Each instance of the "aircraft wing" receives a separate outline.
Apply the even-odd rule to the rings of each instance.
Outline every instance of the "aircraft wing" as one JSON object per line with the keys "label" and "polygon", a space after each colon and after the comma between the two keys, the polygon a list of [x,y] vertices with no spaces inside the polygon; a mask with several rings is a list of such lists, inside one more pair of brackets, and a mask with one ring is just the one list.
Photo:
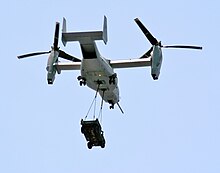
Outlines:
{"label": "aircraft wing", "polygon": [[67,70],[80,70],[81,62],[59,62],[55,64],[56,67],[58,71]]}
{"label": "aircraft wing", "polygon": [[140,67],[151,66],[151,58],[143,58],[141,59],[136,59],[120,60],[111,60],[110,63],[111,67],[114,68],[129,68]]}
{"label": "aircraft wing", "polygon": [[[144,58],[140,59],[135,59],[119,60],[110,60],[109,63],[112,68],[129,68],[142,67],[151,66],[151,58]],[[80,70],[81,64],[81,62],[59,62],[55,64],[55,65],[58,71],[67,70]]]}

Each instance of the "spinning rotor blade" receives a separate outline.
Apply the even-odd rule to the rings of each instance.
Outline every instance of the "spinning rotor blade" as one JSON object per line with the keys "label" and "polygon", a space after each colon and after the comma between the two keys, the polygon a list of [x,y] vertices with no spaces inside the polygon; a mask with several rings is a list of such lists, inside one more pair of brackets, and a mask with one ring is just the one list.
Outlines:
{"label": "spinning rotor blade", "polygon": [[52,51],[49,51],[45,52],[39,52],[26,54],[18,56],[18,59],[25,58],[33,56],[47,54],[51,52]]}
{"label": "spinning rotor blade", "polygon": [[161,46],[164,48],[180,48],[191,49],[195,49],[202,50],[202,47],[198,46],[194,46],[180,45],[171,45],[169,46]]}
{"label": "spinning rotor blade", "polygon": [[[167,48],[180,48],[191,49],[195,49],[200,50],[203,48],[199,46],[192,46],[188,45],[190,46],[184,45],[171,45],[165,46],[161,45],[161,42],[158,42],[156,38],[151,34],[143,24],[137,17],[136,19],[134,19],[135,21],[142,31],[152,45],[159,45],[160,47]],[[149,53],[150,52],[151,52],[149,49],[148,55]]]}
{"label": "spinning rotor blade", "polygon": [[59,49],[58,46],[59,32],[59,24],[60,26],[59,22],[56,22],[55,31],[54,37],[54,41],[53,46],[54,50],[58,50]]}
{"label": "spinning rotor blade", "polygon": [[56,22],[55,30],[54,39],[53,48],[54,50],[59,52],[59,55],[58,56],[64,59],[69,60],[75,62],[81,62],[81,60],[68,54],[61,50],[60,51],[58,46],[59,36],[59,29],[60,23],[58,22]]}
{"label": "spinning rotor blade", "polygon": [[61,58],[75,62],[81,62],[81,60],[68,54],[61,50],[59,50],[59,57],[61,57]]}
{"label": "spinning rotor blade", "polygon": [[59,22],[56,22],[55,31],[54,38],[54,42],[52,48],[52,50],[51,51],[39,52],[31,53],[18,56],[18,59],[30,57],[40,55],[47,54],[53,52],[58,52],[58,57],[62,57],[61,58],[75,62],[81,62],[81,60],[68,54],[61,50],[60,51],[58,46],[59,36],[59,24],[60,26]]}
{"label": "spinning rotor blade", "polygon": [[137,17],[135,20],[135,21],[142,31],[152,45],[157,45],[158,43],[157,39],[154,37],[153,36],[142,23]]}

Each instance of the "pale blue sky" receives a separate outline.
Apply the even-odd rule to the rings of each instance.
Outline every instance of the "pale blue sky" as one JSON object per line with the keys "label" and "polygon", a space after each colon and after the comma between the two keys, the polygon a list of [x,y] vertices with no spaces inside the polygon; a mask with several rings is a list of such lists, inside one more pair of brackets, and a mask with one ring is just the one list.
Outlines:
{"label": "pale blue sky", "polygon": [[[206,1],[192,0],[177,1],[171,0],[146,1],[142,0],[130,1],[102,1],[98,0],[88,1],[82,0],[77,2],[68,0],[60,1],[39,0],[34,2],[26,0],[9,0],[1,3],[1,27],[0,31],[1,45],[1,80],[0,91],[1,95],[0,116],[0,173],[39,173],[106,172],[188,173],[220,173],[220,167],[220,114],[219,101],[220,93],[219,70],[220,58],[218,53],[220,36],[219,10],[220,4],[217,0]],[[103,56],[110,59],[116,59],[137,58],[150,48],[150,44],[137,26],[133,19],[137,17],[144,23],[156,38],[164,44],[190,44],[203,46],[203,51],[167,49],[163,51],[163,63],[159,81],[152,81],[149,68],[118,70],[121,103],[126,115],[122,115],[118,109],[109,110],[108,105],[104,105],[102,122],[106,143],[106,149],[96,148],[88,151],[84,137],[80,131],[80,119],[85,116],[95,93],[86,87],[80,87],[76,79],[80,72],[75,71],[65,72],[57,76],[54,86],[48,86],[46,80],[46,69],[47,56],[40,56],[32,59],[18,60],[15,56],[34,51],[49,51],[53,41],[54,29],[56,21],[62,22],[64,16],[67,20],[68,31],[95,30],[101,29],[104,15],[108,17],[108,35],[109,41],[107,45],[98,41],[98,46]],[[80,58],[81,54],[78,43],[70,43],[64,48],[60,41],[60,48]]]}

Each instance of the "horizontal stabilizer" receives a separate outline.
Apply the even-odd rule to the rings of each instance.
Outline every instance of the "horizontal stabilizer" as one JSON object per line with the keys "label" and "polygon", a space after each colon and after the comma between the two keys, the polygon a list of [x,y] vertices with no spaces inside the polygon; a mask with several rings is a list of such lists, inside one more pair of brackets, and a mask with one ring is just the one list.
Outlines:
{"label": "horizontal stabilizer", "polygon": [[97,31],[79,32],[67,32],[66,29],[66,20],[64,17],[63,22],[62,37],[62,41],[64,45],[65,46],[67,42],[74,41],[78,41],[83,44],[87,43],[85,44],[91,43],[95,40],[103,40],[106,45],[107,43],[107,19],[105,15],[104,18],[103,31]]}

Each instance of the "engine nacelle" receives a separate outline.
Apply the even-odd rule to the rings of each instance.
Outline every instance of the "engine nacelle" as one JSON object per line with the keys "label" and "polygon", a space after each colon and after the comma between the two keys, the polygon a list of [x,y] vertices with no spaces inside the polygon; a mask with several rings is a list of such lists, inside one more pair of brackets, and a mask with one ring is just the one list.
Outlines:
{"label": "engine nacelle", "polygon": [[60,52],[52,50],[49,56],[46,69],[47,69],[48,73],[47,74],[47,78],[48,84],[53,84],[54,80],[55,80],[55,76],[57,71],[56,67],[53,65],[58,61],[58,57],[59,53]]}
{"label": "engine nacelle", "polygon": [[151,62],[152,60],[151,69],[151,74],[154,80],[157,80],[159,77],[161,67],[162,63],[162,51],[160,46],[159,45],[155,45],[154,47],[153,45],[153,50],[152,57]]}

